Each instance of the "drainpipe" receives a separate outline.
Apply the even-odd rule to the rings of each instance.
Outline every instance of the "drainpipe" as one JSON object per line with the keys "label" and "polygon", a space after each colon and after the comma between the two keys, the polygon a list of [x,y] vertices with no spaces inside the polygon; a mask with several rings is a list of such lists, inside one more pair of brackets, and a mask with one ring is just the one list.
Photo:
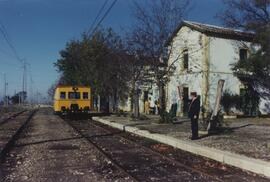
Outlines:
{"label": "drainpipe", "polygon": [[204,46],[203,52],[202,69],[203,70],[202,75],[203,78],[202,83],[202,106],[203,106],[205,110],[205,114],[206,114],[211,111],[210,110],[209,104],[210,106],[209,99],[209,93],[210,85],[209,81],[210,71],[210,39],[208,36],[204,35],[203,37],[204,39],[203,43],[204,41],[203,48]]}

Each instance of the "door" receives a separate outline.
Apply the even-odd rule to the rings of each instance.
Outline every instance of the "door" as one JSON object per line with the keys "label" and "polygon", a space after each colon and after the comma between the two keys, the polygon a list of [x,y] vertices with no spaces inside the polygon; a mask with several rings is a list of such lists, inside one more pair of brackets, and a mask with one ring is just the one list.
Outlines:
{"label": "door", "polygon": [[183,87],[183,114],[186,115],[188,114],[189,104],[189,88],[187,87]]}

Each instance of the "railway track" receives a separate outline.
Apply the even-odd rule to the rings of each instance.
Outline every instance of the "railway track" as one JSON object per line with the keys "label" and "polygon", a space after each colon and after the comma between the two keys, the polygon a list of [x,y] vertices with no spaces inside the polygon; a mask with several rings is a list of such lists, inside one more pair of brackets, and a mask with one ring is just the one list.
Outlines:
{"label": "railway track", "polygon": [[25,110],[18,112],[14,114],[13,114],[10,116],[2,120],[0,120],[0,126],[4,124],[10,120],[17,117],[18,116],[23,113],[27,111]]}
{"label": "railway track", "polygon": [[[209,178],[219,182],[224,182],[223,180],[217,177],[207,173],[204,171],[194,168],[191,167],[179,162],[180,161],[175,160],[160,153],[150,148],[138,143],[139,142],[134,141],[122,136],[123,135],[114,135],[117,137],[122,140],[126,140],[124,141],[129,142],[137,146],[137,147],[144,148],[142,149],[146,150],[154,155],[157,155],[164,159],[172,163],[178,164],[176,165],[183,167],[188,170],[190,170],[194,172],[202,174],[204,176],[210,177]],[[96,127],[106,132],[110,133],[111,132],[110,130],[106,128],[101,126],[102,125],[94,124],[93,122],[89,124],[93,126],[94,127]]]}
{"label": "railway track", "polygon": [[[188,153],[165,145],[167,147],[169,152],[162,152],[152,146],[160,145],[160,143],[124,132],[118,130],[94,121],[88,120],[80,120],[78,121],[68,121],[86,137],[108,156],[115,161],[127,172],[140,181],[179,181],[198,181],[239,181],[243,182],[254,181],[259,181],[266,182],[270,180],[263,177],[231,166],[225,165],[215,161]],[[155,161],[151,161],[151,156],[155,156],[156,161],[166,161],[163,163],[161,162],[159,166],[155,165],[151,166],[151,163],[155,163]],[[178,169],[184,173],[188,173],[192,176],[195,176],[194,179],[185,178]],[[157,173],[164,174],[164,176],[157,175],[151,179],[147,180],[153,171]],[[144,172],[144,166],[146,169],[148,165],[152,167],[151,171],[147,168]],[[171,176],[166,176],[168,171],[172,172]],[[144,156],[142,161],[139,156],[143,154]],[[170,170],[172,165],[175,170]],[[176,178],[172,176],[179,176]],[[125,152],[121,152],[122,149]],[[146,165],[142,164],[146,162]],[[137,158],[138,162],[136,163]]]}
{"label": "railway track", "polygon": [[[32,110],[34,111],[22,111],[13,115],[6,119],[0,122],[0,127],[2,134],[1,132],[0,141],[0,161],[2,162],[4,161],[7,154],[10,150],[21,133],[25,128],[28,123],[34,115],[35,114],[37,110]],[[23,121],[19,120],[18,117],[24,115],[22,114],[26,114],[26,116],[21,118],[23,118]],[[9,133],[5,133],[5,130],[9,131]]]}
{"label": "railway track", "polygon": [[40,108],[39,110],[27,125],[26,127],[19,136],[6,158],[4,163],[0,164],[0,178],[7,182],[10,181],[62,181],[117,181],[121,182],[128,181],[135,181],[116,167],[113,162],[106,158],[80,135],[63,120],[53,114],[51,108]]}
{"label": "railway track", "polygon": [[65,120],[68,124],[70,126],[83,138],[91,144],[94,148],[100,152],[103,156],[111,161],[115,167],[121,171],[130,178],[130,180],[135,182],[140,181],[140,180],[133,175],[131,174],[124,168],[115,160],[109,155],[105,152],[104,151],[101,147],[94,142],[86,135],[77,127],[69,121],[67,120]]}
{"label": "railway track", "polygon": [[[121,136],[121,132],[114,132],[92,122],[86,121],[67,121],[79,134],[85,138],[102,153],[121,169],[123,171],[137,181],[178,181],[180,178],[184,181],[216,181],[220,182],[224,180],[218,178],[203,171],[198,170],[174,160],[138,143]],[[124,151],[123,153],[120,151]]]}
{"label": "railway track", "polygon": [[[165,152],[160,151],[154,146],[163,145],[157,142],[133,135],[90,120],[77,120],[67,119],[61,120],[56,116],[50,116],[47,110],[42,111],[40,110],[35,118],[28,124],[35,112],[27,112],[12,121],[0,126],[0,148],[1,150],[1,139],[7,137],[1,129],[1,127],[12,129],[14,138],[9,140],[9,149],[5,152],[11,154],[4,160],[10,162],[1,164],[3,170],[2,174],[5,179],[22,179],[22,176],[30,177],[37,181],[47,179],[69,181],[75,181],[88,179],[88,181],[94,178],[99,179],[126,181],[213,181],[237,181],[241,182],[256,181],[264,182],[270,180],[259,176],[236,169],[230,169],[227,165],[226,167],[230,170],[222,173],[218,166],[213,166],[209,167],[207,163],[209,160],[171,147]],[[15,162],[18,160],[24,159],[20,165]],[[9,164],[16,165],[10,168]],[[10,127],[16,124],[16,128]],[[175,153],[180,158],[175,157]],[[211,165],[215,163],[210,161]],[[1,178],[1,169],[0,171],[0,180]],[[26,135],[23,133],[27,130]]]}

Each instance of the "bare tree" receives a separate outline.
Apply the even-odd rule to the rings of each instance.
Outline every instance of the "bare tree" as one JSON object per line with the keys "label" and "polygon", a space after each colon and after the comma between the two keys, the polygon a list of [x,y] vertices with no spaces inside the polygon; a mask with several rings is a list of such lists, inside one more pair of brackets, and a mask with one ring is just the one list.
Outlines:
{"label": "bare tree", "polygon": [[143,55],[144,54],[148,59],[149,64],[154,75],[154,80],[159,89],[160,113],[162,117],[166,109],[165,96],[165,87],[169,80],[170,75],[171,75],[175,68],[173,64],[168,65],[168,60],[172,51],[170,49],[166,44],[169,38],[180,23],[188,9],[190,1],[186,0],[157,0],[155,1],[148,1],[144,4],[139,4],[134,1],[134,16],[136,20],[136,24],[133,30],[133,42],[136,46],[138,48],[144,51]]}
{"label": "bare tree", "polygon": [[135,45],[133,41],[134,39],[133,35],[132,34],[127,36],[126,40],[127,40],[126,48],[127,52],[126,54],[127,66],[130,76],[129,82],[130,82],[130,104],[130,111],[132,111],[135,118],[137,118],[140,116],[139,107],[139,103],[140,87],[148,84],[153,81],[148,79],[152,77],[150,77],[149,74],[149,64],[147,61],[147,59],[144,54],[144,53],[145,52]]}
{"label": "bare tree", "polygon": [[270,4],[270,0],[223,0],[225,5],[228,7],[225,11],[218,15],[224,22],[227,26],[249,30],[255,30],[270,23],[270,9],[269,11]]}

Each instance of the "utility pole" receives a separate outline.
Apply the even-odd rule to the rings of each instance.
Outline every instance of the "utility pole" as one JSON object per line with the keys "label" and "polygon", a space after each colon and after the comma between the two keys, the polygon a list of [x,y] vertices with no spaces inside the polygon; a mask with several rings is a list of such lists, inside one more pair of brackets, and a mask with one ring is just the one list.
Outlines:
{"label": "utility pole", "polygon": [[6,73],[4,73],[4,105],[7,106],[8,106],[8,101],[7,94],[7,90],[8,84],[6,80]]}
{"label": "utility pole", "polygon": [[9,104],[9,98],[7,94],[8,92],[8,84],[7,80],[5,84],[6,86],[6,106],[10,105]]}
{"label": "utility pole", "polygon": [[[16,97],[17,91],[16,93],[16,88],[14,91],[14,97]],[[16,102],[17,101],[13,102],[16,103]]]}
{"label": "utility pole", "polygon": [[23,96],[25,85],[24,80],[25,82],[24,76],[25,78],[25,63],[23,60],[23,70],[22,83],[22,93],[20,94],[21,100],[20,98],[21,101],[22,106],[24,104],[24,100]]}
{"label": "utility pole", "polygon": [[19,102],[19,107],[21,104],[21,94],[22,93],[18,92]]}
{"label": "utility pole", "polygon": [[26,74],[27,68],[26,66],[27,64],[24,60],[23,63],[23,73],[22,88],[22,94],[19,95],[21,95],[20,97],[20,101],[23,106],[25,101],[24,98],[25,100],[24,95],[26,94],[27,88],[27,76]]}
{"label": "utility pole", "polygon": [[31,106],[33,106],[33,98],[34,100],[33,91],[33,81],[31,71],[31,66],[29,63],[28,67],[29,65],[28,73],[29,71],[29,92],[28,96],[30,103]]}
{"label": "utility pole", "polygon": [[3,73],[4,81],[4,91],[3,98],[4,106],[6,106],[6,73]]}
{"label": "utility pole", "polygon": [[41,94],[37,89],[36,94],[36,105],[38,106],[40,103],[41,99],[40,95],[41,97]]}

